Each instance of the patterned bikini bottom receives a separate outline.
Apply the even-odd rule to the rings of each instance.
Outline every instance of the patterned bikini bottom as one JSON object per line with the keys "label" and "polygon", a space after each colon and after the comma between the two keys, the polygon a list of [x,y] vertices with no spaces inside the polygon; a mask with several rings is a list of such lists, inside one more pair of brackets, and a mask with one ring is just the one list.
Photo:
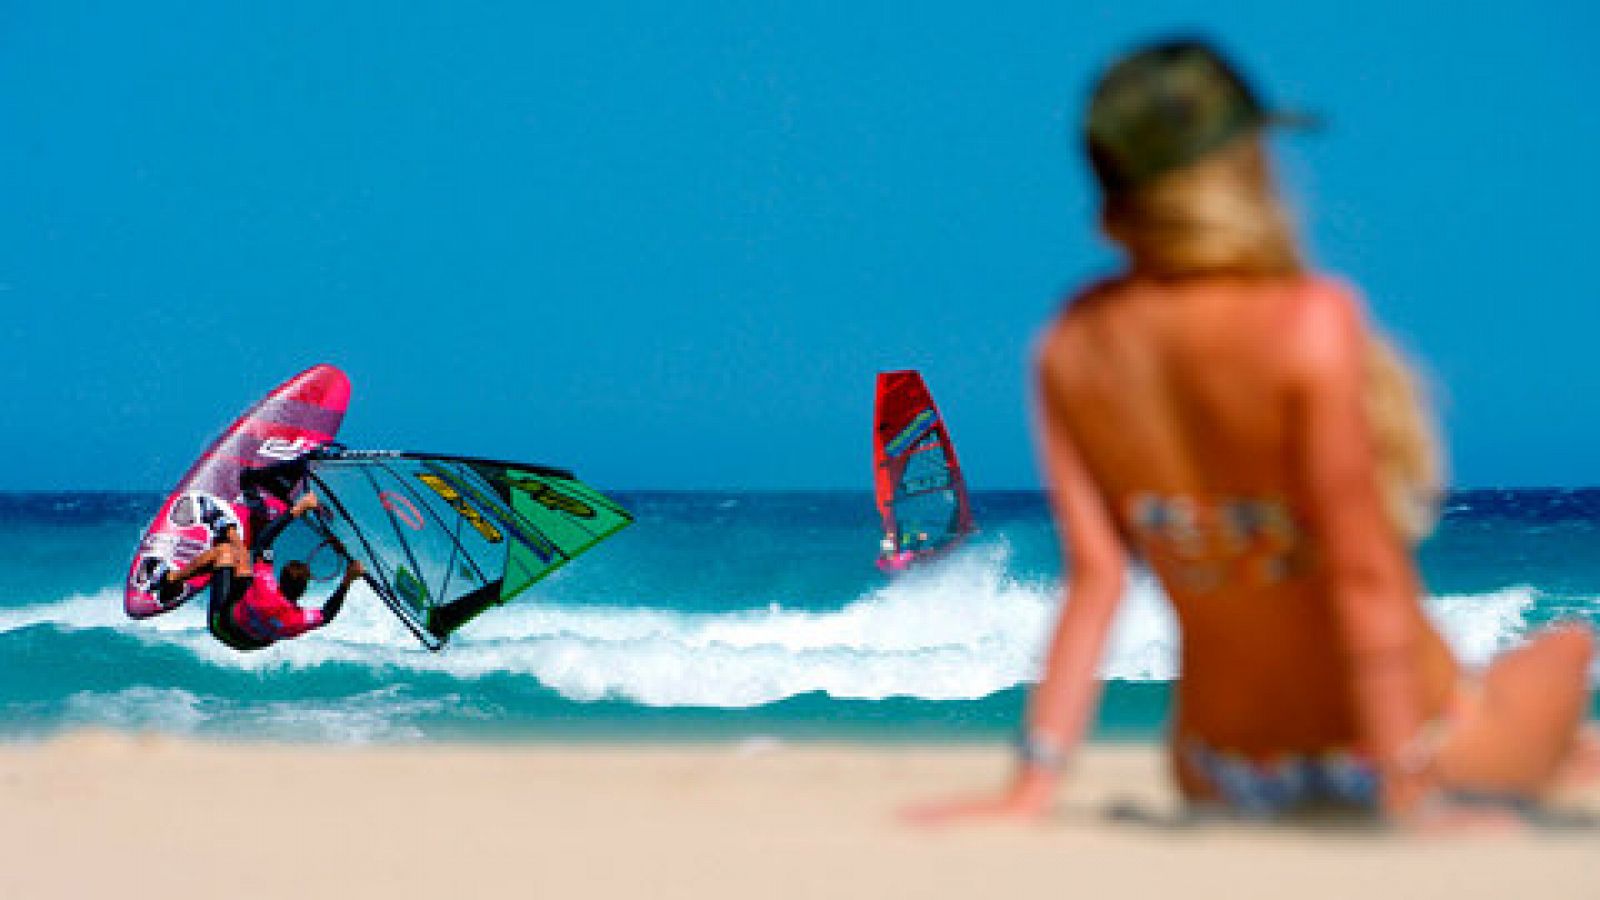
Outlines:
{"label": "patterned bikini bottom", "polygon": [[1328,809],[1375,812],[1379,809],[1380,780],[1373,762],[1355,754],[1338,751],[1313,755],[1288,755],[1266,762],[1215,750],[1198,741],[1189,740],[1182,749],[1183,759],[1204,779],[1219,801],[1244,816],[1268,818],[1311,809]]}

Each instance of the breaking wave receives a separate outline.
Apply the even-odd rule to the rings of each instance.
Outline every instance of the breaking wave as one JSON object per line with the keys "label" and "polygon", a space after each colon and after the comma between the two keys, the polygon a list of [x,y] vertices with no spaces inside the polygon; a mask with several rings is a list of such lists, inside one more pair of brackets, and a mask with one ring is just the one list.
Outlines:
{"label": "breaking wave", "polygon": [[[981,698],[1035,680],[1061,592],[1056,580],[1018,578],[1008,573],[1008,548],[1002,540],[883,585],[827,610],[795,609],[753,600],[748,609],[700,614],[649,606],[648,598],[618,597],[603,605],[553,605],[529,596],[472,624],[441,654],[426,653],[374,597],[354,595],[343,618],[330,628],[258,653],[241,655],[219,646],[206,634],[199,604],[152,620],[132,623],[122,615],[120,588],[0,610],[0,636],[44,626],[68,632],[107,630],[132,639],[131,648],[176,645],[206,667],[227,671],[293,675],[328,666],[349,666],[384,677],[427,673],[459,683],[456,689],[424,698],[384,689],[330,701],[257,705],[251,715],[290,733],[344,734],[344,740],[393,735],[384,712],[399,704],[435,704],[425,712],[447,714],[467,709],[473,681],[493,676],[525,677],[573,702],[612,700],[652,707],[750,708],[816,692],[838,699],[875,700],[898,697],[937,701]],[[1147,574],[1133,574],[1101,672],[1109,679],[1134,682],[1169,682],[1177,672],[1177,627],[1158,586]],[[1534,587],[1516,586],[1490,592],[1430,597],[1429,611],[1458,654],[1473,665],[1518,642],[1530,627],[1529,614],[1544,598]],[[180,730],[203,723],[227,702],[175,688],[131,687],[124,691],[75,694],[67,717],[118,724],[163,720]],[[129,658],[130,683],[138,683],[150,664]]]}

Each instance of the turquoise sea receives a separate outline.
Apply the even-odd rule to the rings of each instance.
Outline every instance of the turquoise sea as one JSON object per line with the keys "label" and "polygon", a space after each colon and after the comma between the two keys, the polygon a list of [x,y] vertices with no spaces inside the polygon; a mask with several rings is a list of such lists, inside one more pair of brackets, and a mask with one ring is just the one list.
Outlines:
{"label": "turquoise sea", "polygon": [[[240,655],[213,643],[196,605],[153,620],[131,622],[121,611],[121,581],[139,531],[160,502],[154,494],[0,494],[0,736],[30,739],[82,724],[209,736],[343,742],[518,738],[845,738],[942,740],[999,739],[1012,732],[1058,604],[1062,565],[1042,495],[1031,492],[986,492],[974,498],[981,535],[944,562],[890,582],[873,568],[878,521],[867,493],[617,492],[638,522],[509,606],[482,615],[437,655],[422,649],[373,597],[356,593],[343,616],[329,628],[256,654]],[[1431,611],[1460,655],[1481,662],[1547,620],[1575,616],[1600,625],[1600,490],[1465,491],[1452,497],[1441,531],[1421,552]],[[1175,670],[1176,628],[1156,585],[1136,572],[1102,670],[1109,683],[1098,729],[1103,737],[1150,737],[1161,729]]]}

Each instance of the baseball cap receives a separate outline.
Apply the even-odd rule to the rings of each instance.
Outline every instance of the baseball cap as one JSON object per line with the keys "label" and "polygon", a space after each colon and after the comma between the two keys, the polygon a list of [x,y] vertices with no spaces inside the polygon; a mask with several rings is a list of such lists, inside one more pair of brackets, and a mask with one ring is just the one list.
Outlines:
{"label": "baseball cap", "polygon": [[1309,127],[1317,123],[1310,115],[1267,110],[1234,66],[1208,42],[1194,38],[1179,38],[1148,45],[1118,60],[1096,84],[1089,109],[1086,136],[1091,165],[1104,187],[1111,189],[1134,186],[1203,158],[1243,133],[1270,125]]}

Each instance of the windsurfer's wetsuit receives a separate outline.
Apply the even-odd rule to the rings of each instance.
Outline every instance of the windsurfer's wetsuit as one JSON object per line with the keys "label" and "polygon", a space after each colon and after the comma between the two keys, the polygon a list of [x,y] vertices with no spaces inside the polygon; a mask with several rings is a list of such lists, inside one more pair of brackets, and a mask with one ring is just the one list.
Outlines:
{"label": "windsurfer's wetsuit", "polygon": [[244,470],[239,477],[249,521],[251,576],[237,576],[231,567],[223,567],[213,575],[207,621],[213,635],[224,644],[240,652],[261,649],[277,641],[292,638],[332,622],[341,609],[349,585],[343,582],[320,609],[303,609],[283,595],[271,564],[270,545],[293,519],[286,498],[295,483],[304,475],[303,463],[293,462]]}
{"label": "windsurfer's wetsuit", "polygon": [[224,628],[213,628],[213,632],[222,639],[224,630],[232,632],[228,637],[237,639],[238,644],[249,643],[249,648],[230,644],[237,649],[259,649],[277,641],[297,637],[306,632],[330,623],[341,609],[348,586],[342,584],[321,609],[303,609],[285,596],[280,589],[271,563],[256,560],[253,564],[253,577],[234,580],[246,582],[242,596],[229,608]]}

